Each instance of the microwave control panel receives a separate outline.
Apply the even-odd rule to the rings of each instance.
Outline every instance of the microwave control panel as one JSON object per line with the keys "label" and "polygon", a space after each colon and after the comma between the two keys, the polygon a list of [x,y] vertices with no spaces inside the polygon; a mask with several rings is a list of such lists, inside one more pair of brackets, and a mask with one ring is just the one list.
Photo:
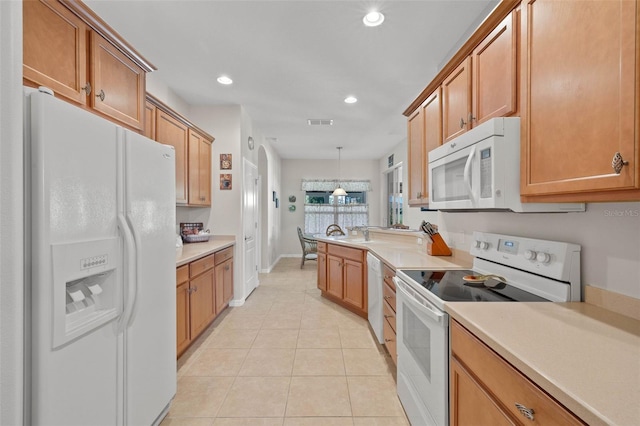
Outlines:
{"label": "microwave control panel", "polygon": [[491,148],[487,148],[480,151],[480,186],[480,198],[488,198],[492,197],[492,159]]}

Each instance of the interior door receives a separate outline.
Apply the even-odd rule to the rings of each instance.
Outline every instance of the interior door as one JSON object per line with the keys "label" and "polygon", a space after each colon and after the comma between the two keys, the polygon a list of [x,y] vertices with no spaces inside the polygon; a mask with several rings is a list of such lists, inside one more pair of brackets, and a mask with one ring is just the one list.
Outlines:
{"label": "interior door", "polygon": [[258,216],[258,170],[256,166],[244,158],[243,167],[244,172],[243,187],[243,223],[244,245],[244,258],[243,262],[244,268],[244,288],[243,295],[245,299],[258,285],[258,258],[257,254]]}

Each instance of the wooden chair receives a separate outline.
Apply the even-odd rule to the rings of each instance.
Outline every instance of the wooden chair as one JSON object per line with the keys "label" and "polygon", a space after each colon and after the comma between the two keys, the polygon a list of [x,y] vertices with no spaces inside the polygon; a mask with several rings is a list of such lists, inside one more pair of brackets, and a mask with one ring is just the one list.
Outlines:
{"label": "wooden chair", "polygon": [[300,227],[297,227],[297,230],[302,249],[302,255],[301,264],[300,268],[302,269],[306,260],[317,260],[317,240],[309,238],[304,236]]}
{"label": "wooden chair", "polygon": [[345,234],[344,232],[339,225],[335,224],[332,224],[327,227],[326,231],[326,235],[329,236],[344,236]]}

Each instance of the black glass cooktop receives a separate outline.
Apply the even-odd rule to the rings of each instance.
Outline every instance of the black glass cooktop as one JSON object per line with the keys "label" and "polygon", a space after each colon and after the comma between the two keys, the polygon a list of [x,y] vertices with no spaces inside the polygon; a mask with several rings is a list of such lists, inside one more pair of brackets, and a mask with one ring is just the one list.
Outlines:
{"label": "black glass cooktop", "polygon": [[443,271],[400,270],[411,278],[419,285],[420,285],[442,300],[450,302],[459,301],[508,301],[527,302],[548,301],[548,300],[507,284],[495,279],[489,279],[483,283],[471,283],[463,280],[463,276],[474,275],[479,275],[473,271],[465,270]]}

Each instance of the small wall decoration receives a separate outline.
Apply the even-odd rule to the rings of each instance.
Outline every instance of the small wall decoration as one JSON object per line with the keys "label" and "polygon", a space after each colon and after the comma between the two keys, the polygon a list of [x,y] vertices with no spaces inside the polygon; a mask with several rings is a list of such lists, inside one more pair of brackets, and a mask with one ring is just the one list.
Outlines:
{"label": "small wall decoration", "polygon": [[232,168],[232,154],[220,154],[220,169],[223,170],[231,170]]}
{"label": "small wall decoration", "polygon": [[232,175],[230,174],[220,174],[220,189],[223,190],[231,190],[232,188]]}
{"label": "small wall decoration", "polygon": [[289,211],[294,212],[296,210],[296,206],[292,204],[289,207]]}
{"label": "small wall decoration", "polygon": [[296,199],[295,195],[290,195],[289,198],[289,202],[293,202],[292,203],[296,201]]}
{"label": "small wall decoration", "polygon": [[388,167],[392,167],[394,164],[394,154],[391,154],[388,158]]}

